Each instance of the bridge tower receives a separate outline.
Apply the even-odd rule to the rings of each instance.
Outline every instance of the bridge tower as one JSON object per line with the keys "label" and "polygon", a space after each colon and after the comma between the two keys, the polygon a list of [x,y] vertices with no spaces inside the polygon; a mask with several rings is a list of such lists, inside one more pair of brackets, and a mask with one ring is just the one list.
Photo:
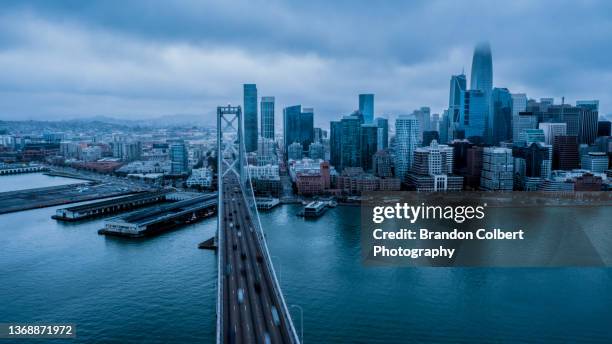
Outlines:
{"label": "bridge tower", "polygon": [[219,200],[222,200],[222,182],[225,175],[232,172],[241,177],[241,181],[243,182],[244,175],[243,171],[244,151],[242,121],[242,115],[241,106],[219,106],[217,109],[217,142],[218,166]]}

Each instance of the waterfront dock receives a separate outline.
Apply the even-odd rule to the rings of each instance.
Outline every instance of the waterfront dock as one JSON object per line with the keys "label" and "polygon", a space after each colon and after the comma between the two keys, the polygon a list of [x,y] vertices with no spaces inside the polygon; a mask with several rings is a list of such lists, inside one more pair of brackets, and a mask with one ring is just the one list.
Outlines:
{"label": "waterfront dock", "polygon": [[107,184],[85,183],[80,183],[57,186],[20,190],[6,192],[0,193],[0,214],[8,213],[53,206],[120,196],[135,193],[130,188],[123,188]]}
{"label": "waterfront dock", "polygon": [[105,223],[104,228],[98,231],[99,234],[130,237],[141,237],[157,233],[200,220],[215,214],[217,209],[217,193],[211,193],[177,201],[170,204],[157,206],[133,212],[109,219]]}
{"label": "waterfront dock", "polygon": [[49,170],[45,166],[41,165],[11,165],[9,164],[7,165],[0,166],[0,176],[3,175],[19,174],[26,173],[35,173]]}
{"label": "waterfront dock", "polygon": [[280,202],[278,198],[265,197],[259,197],[255,199],[258,211],[259,210],[269,210],[275,207],[280,204]]}
{"label": "waterfront dock", "polygon": [[56,210],[56,214],[51,217],[54,219],[64,221],[77,221],[89,218],[119,213],[129,211],[167,201],[167,197],[168,191],[144,192],[133,195],[81,205]]}

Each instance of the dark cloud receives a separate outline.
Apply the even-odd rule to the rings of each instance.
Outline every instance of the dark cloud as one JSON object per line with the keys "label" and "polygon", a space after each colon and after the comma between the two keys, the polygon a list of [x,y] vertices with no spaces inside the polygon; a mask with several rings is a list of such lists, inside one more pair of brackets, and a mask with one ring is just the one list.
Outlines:
{"label": "dark cloud", "polygon": [[273,1],[99,1],[95,2],[77,1],[29,2],[3,2],[0,18],[0,118],[51,117],[129,114],[138,116],[193,112],[210,115],[217,104],[241,102],[241,83],[257,82],[260,95],[276,95],[279,114],[283,105],[300,103],[314,107],[320,123],[349,112],[356,107],[356,93],[376,92],[376,112],[381,113],[406,113],[422,105],[431,106],[434,112],[442,111],[448,100],[448,79],[465,67],[468,76],[473,46],[480,40],[490,40],[493,52],[494,84],[533,97],[564,96],[570,101],[582,98],[599,98],[603,112],[612,112],[612,51],[608,40],[612,35],[612,1],[425,1],[395,2],[319,1],[297,2]]}

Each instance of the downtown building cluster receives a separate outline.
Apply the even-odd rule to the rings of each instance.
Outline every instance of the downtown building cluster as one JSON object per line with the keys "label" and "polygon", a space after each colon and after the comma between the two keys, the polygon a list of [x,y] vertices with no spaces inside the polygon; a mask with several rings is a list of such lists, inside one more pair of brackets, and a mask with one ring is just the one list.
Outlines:
{"label": "downtown building cluster", "polygon": [[314,126],[314,109],[297,105],[283,108],[282,135],[274,136],[274,97],[262,97],[260,103],[261,115],[259,132],[257,127],[257,103],[252,101],[257,87],[252,84],[244,85],[245,138],[259,137],[275,148],[276,155],[270,160],[271,151],[263,152],[254,145],[249,150],[258,158],[252,159],[268,174],[256,173],[256,179],[272,179],[279,181],[287,174],[295,192],[304,195],[354,195],[363,191],[384,190],[449,191],[472,190],[505,191],[519,190],[532,191],[559,191],[608,190],[610,186],[610,157],[612,150],[609,121],[599,120],[599,102],[595,100],[576,101],[575,105],[566,104],[563,97],[558,105],[553,98],[529,99],[525,93],[513,93],[506,88],[494,87],[492,54],[488,43],[475,46],[469,83],[465,74],[451,75],[448,108],[441,114],[432,114],[429,107],[424,106],[408,114],[378,116],[375,112],[374,94],[359,94],[357,110],[330,122],[328,130]]}

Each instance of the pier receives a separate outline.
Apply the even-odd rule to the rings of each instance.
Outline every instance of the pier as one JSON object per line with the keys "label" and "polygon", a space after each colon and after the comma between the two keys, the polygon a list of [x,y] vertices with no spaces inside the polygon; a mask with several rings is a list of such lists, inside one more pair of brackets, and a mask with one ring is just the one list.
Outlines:
{"label": "pier", "polygon": [[88,204],[65,208],[57,209],[55,214],[51,218],[62,221],[77,221],[89,218],[108,215],[133,210],[147,206],[167,201],[168,191],[159,191],[155,192],[146,192],[137,194]]}
{"label": "pier", "polygon": [[64,185],[13,191],[0,193],[0,214],[40,208],[105,198],[121,196],[134,193],[136,191],[107,184],[82,183]]}
{"label": "pier", "polygon": [[111,235],[129,237],[141,237],[161,232],[211,216],[215,214],[217,209],[217,193],[212,193],[178,201],[170,204],[153,207],[133,212],[106,220],[104,228],[98,231],[99,234]]}
{"label": "pier", "polygon": [[280,204],[280,202],[278,198],[263,197],[257,197],[256,200],[257,209],[260,210],[269,210],[275,207]]}
{"label": "pier", "polygon": [[4,166],[0,166],[0,176],[3,175],[19,174],[26,173],[33,173],[47,171],[48,169],[44,166],[40,165],[28,166],[19,166],[8,165]]}

